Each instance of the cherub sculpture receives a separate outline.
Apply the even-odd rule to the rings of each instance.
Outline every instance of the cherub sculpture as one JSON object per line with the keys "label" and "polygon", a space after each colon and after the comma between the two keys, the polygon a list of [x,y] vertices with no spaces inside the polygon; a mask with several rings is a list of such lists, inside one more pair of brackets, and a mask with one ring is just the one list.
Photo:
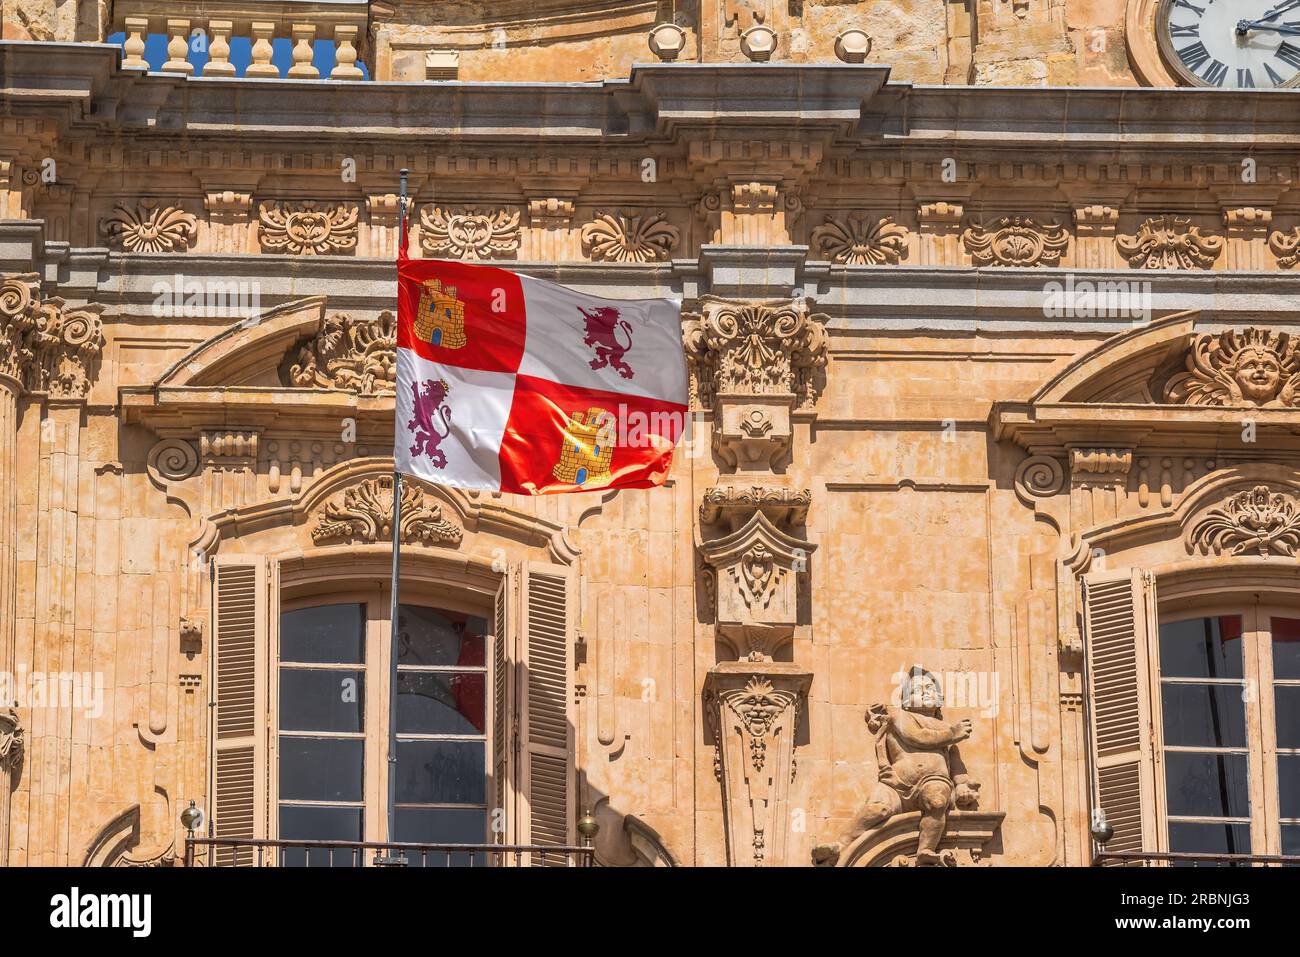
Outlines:
{"label": "cherub sculpture", "polygon": [[878,779],[867,800],[838,841],[818,845],[811,851],[815,865],[831,866],[837,863],[842,852],[865,831],[880,825],[901,812],[915,810],[921,813],[916,865],[935,865],[949,863],[938,850],[950,808],[975,809],[978,801],[979,784],[970,780],[955,746],[973,733],[970,719],[948,722],[941,717],[942,693],[933,674],[915,667],[904,682],[899,706],[872,705],[866,713],[867,728],[874,735]]}

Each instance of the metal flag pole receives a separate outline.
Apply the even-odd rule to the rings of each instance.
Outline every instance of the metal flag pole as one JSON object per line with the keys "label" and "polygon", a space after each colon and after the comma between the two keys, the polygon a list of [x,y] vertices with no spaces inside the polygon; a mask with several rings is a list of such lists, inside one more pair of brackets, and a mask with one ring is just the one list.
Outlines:
{"label": "metal flag pole", "polygon": [[[392,563],[390,619],[390,667],[388,771],[387,816],[387,841],[396,842],[397,731],[398,662],[399,650],[398,642],[402,477],[394,462],[393,476],[392,549]],[[399,249],[405,249],[408,183],[408,168],[401,168],[400,173],[399,227]],[[386,853],[375,861],[392,866],[403,866],[407,863],[403,855]]]}

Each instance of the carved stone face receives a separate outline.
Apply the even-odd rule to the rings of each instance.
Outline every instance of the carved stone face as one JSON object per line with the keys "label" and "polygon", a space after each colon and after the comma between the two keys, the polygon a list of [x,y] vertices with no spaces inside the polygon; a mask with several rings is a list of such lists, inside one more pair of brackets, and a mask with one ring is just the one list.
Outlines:
{"label": "carved stone face", "polygon": [[1247,348],[1239,354],[1233,368],[1233,375],[1243,397],[1258,404],[1263,404],[1273,400],[1277,395],[1281,386],[1281,367],[1279,361],[1271,352],[1256,348]]}
{"label": "carved stone face", "polygon": [[905,688],[907,696],[902,703],[905,709],[913,711],[933,712],[942,706],[942,694],[936,680],[928,673],[914,674],[909,680]]}

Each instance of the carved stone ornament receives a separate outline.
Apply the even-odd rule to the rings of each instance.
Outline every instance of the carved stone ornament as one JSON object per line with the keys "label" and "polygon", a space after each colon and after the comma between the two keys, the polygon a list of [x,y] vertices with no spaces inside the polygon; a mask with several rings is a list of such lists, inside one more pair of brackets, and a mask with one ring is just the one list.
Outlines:
{"label": "carved stone ornament", "polygon": [[811,244],[817,254],[836,264],[853,265],[897,265],[905,253],[907,230],[889,217],[874,219],[862,214],[851,214],[841,221],[827,215],[825,224],[811,231]]}
{"label": "carved stone ornament", "polygon": [[355,206],[340,204],[318,206],[315,202],[291,203],[261,203],[259,211],[261,245],[264,250],[301,255],[327,255],[355,249],[357,242],[359,212]]}
{"label": "carved stone ornament", "polygon": [[1300,404],[1300,344],[1289,335],[1256,328],[1197,335],[1189,347],[1185,361],[1186,371],[1168,378],[1162,393],[1164,402],[1196,406],[1245,406],[1279,408],[1293,408]]}
{"label": "carved stone ornament", "polygon": [[732,866],[782,866],[787,864],[785,847],[790,816],[788,807],[789,787],[795,774],[794,739],[812,675],[784,662],[755,667],[733,661],[715,666],[705,680],[705,714],[714,738],[718,776],[722,784],[728,860]]}
{"label": "carved stone ornament", "polygon": [[1224,249],[1225,241],[1222,237],[1201,235],[1200,227],[1192,225],[1190,218],[1171,215],[1164,215],[1149,218],[1142,222],[1135,234],[1117,236],[1116,245],[1121,254],[1134,268],[1173,269],[1208,269]]}
{"label": "carved stone ornament", "polygon": [[867,731],[873,738],[877,780],[846,831],[836,841],[820,844],[813,849],[813,863],[822,866],[834,865],[863,838],[904,812],[919,812],[917,850],[913,861],[896,863],[949,866],[957,864],[955,855],[940,848],[951,809],[976,810],[981,786],[970,777],[956,746],[972,735],[971,720],[948,721],[942,716],[943,695],[937,678],[918,665],[906,675],[897,705],[873,704],[866,712]]}
{"label": "carved stone ornament", "polygon": [[1250,490],[1238,493],[1219,506],[1209,510],[1190,530],[1189,547],[1199,546],[1204,553],[1213,550],[1216,555],[1227,551],[1232,556],[1256,554],[1266,557],[1272,553],[1294,557],[1300,545],[1300,503],[1291,493],[1275,492],[1265,485],[1259,485]]}
{"label": "carved stone ornament", "polygon": [[455,212],[439,207],[426,207],[421,212],[421,246],[427,252],[450,258],[468,260],[500,259],[516,254],[520,246],[520,212],[503,209],[488,213],[472,209]]}
{"label": "carved stone ornament", "polygon": [[669,223],[662,212],[635,214],[597,212],[595,220],[581,229],[581,240],[591,260],[624,263],[643,263],[666,261],[680,241],[680,231]]}
{"label": "carved stone ornament", "polygon": [[[349,543],[370,543],[389,540],[392,534],[393,481],[390,475],[360,482],[326,505],[312,531],[312,538],[318,544],[336,540]],[[443,518],[442,503],[426,499],[425,493],[413,484],[403,482],[401,509],[401,540],[406,543],[429,545],[442,543],[458,545],[463,537],[463,530],[456,522]]]}
{"label": "carved stone ornament", "polygon": [[740,517],[747,519],[756,511],[761,511],[775,524],[797,525],[805,522],[811,502],[811,490],[778,486],[755,485],[720,485],[706,489],[699,511],[701,524],[714,525],[731,520],[735,522]]}
{"label": "carved stone ornament", "polygon": [[[0,774],[7,775],[13,772],[22,761],[24,750],[24,731],[18,713],[10,707],[0,708]],[[8,789],[9,783],[7,779],[0,779],[0,787]]]}
{"label": "carved stone ornament", "polygon": [[986,224],[975,223],[965,229],[960,236],[963,244],[976,266],[1032,267],[1058,265],[1062,254],[1068,246],[1069,237],[1064,227],[1056,222],[1043,222],[1027,216],[1002,216]]}
{"label": "carved stone ornament", "polygon": [[1271,233],[1268,239],[1268,245],[1275,255],[1278,266],[1283,269],[1293,268],[1300,259],[1300,226],[1296,226],[1289,232],[1275,231]]}
{"label": "carved stone ornament", "polygon": [[39,300],[39,277],[36,273],[5,277],[0,283],[0,375],[6,376],[30,392],[43,392],[54,398],[85,399],[91,384],[91,376],[105,343],[100,315],[104,308],[98,305],[68,306],[61,297]]}
{"label": "carved stone ornament", "polygon": [[140,201],[132,208],[119,204],[111,215],[100,220],[99,229],[114,244],[125,251],[139,253],[184,252],[196,236],[197,218],[178,207],[160,205],[150,201]]}
{"label": "carved stone ornament", "polygon": [[146,467],[149,474],[160,487],[164,487],[168,484],[183,481],[194,474],[198,466],[198,456],[194,447],[190,442],[176,438],[160,440],[151,449],[146,460]]}
{"label": "carved stone ornament", "polygon": [[355,319],[347,314],[337,313],[325,318],[320,331],[287,356],[280,370],[281,379],[286,385],[304,388],[327,388],[347,390],[364,395],[393,395],[396,387],[396,321],[392,312],[386,311],[371,319]]}
{"label": "carved stone ornament", "polygon": [[693,400],[703,408],[712,408],[714,397],[720,393],[762,395],[794,393],[800,407],[809,408],[814,404],[820,388],[818,374],[827,364],[827,335],[820,318],[809,315],[805,299],[758,302],[735,302],[704,295],[701,300],[702,315],[684,321],[684,343],[691,368]]}
{"label": "carved stone ornament", "polygon": [[718,636],[732,648],[738,657],[754,661],[769,660],[777,648],[792,638],[798,615],[797,578],[807,570],[809,557],[817,546],[788,534],[774,525],[762,511],[756,511],[743,526],[730,534],[703,542],[699,547],[704,561],[715,577],[716,622]]}
{"label": "carved stone ornament", "polygon": [[1039,454],[1030,456],[1021,462],[1017,469],[1014,481],[1014,488],[1019,498],[1026,504],[1032,504],[1033,499],[1052,497],[1063,490],[1065,479],[1065,471],[1060,461],[1052,456]]}

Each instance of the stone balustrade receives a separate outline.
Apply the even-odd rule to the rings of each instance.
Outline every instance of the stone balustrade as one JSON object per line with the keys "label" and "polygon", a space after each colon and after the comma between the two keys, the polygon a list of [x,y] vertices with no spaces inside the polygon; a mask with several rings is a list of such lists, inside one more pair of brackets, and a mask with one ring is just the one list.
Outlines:
{"label": "stone balustrade", "polygon": [[356,64],[367,34],[368,4],[363,0],[219,0],[213,3],[208,0],[118,0],[113,7],[113,32],[123,32],[123,69],[150,69],[144,57],[146,36],[157,33],[168,37],[167,57],[160,70],[192,76],[196,71],[190,57],[196,35],[203,37],[208,58],[201,71],[204,77],[235,77],[237,69],[230,59],[231,37],[251,38],[251,61],[244,74],[251,78],[280,78],[280,69],[272,63],[274,39],[287,38],[293,41],[289,78],[320,79],[320,72],[313,64],[313,41],[332,41],[335,46],[335,64],[329,75],[329,79],[363,79],[363,72]]}

